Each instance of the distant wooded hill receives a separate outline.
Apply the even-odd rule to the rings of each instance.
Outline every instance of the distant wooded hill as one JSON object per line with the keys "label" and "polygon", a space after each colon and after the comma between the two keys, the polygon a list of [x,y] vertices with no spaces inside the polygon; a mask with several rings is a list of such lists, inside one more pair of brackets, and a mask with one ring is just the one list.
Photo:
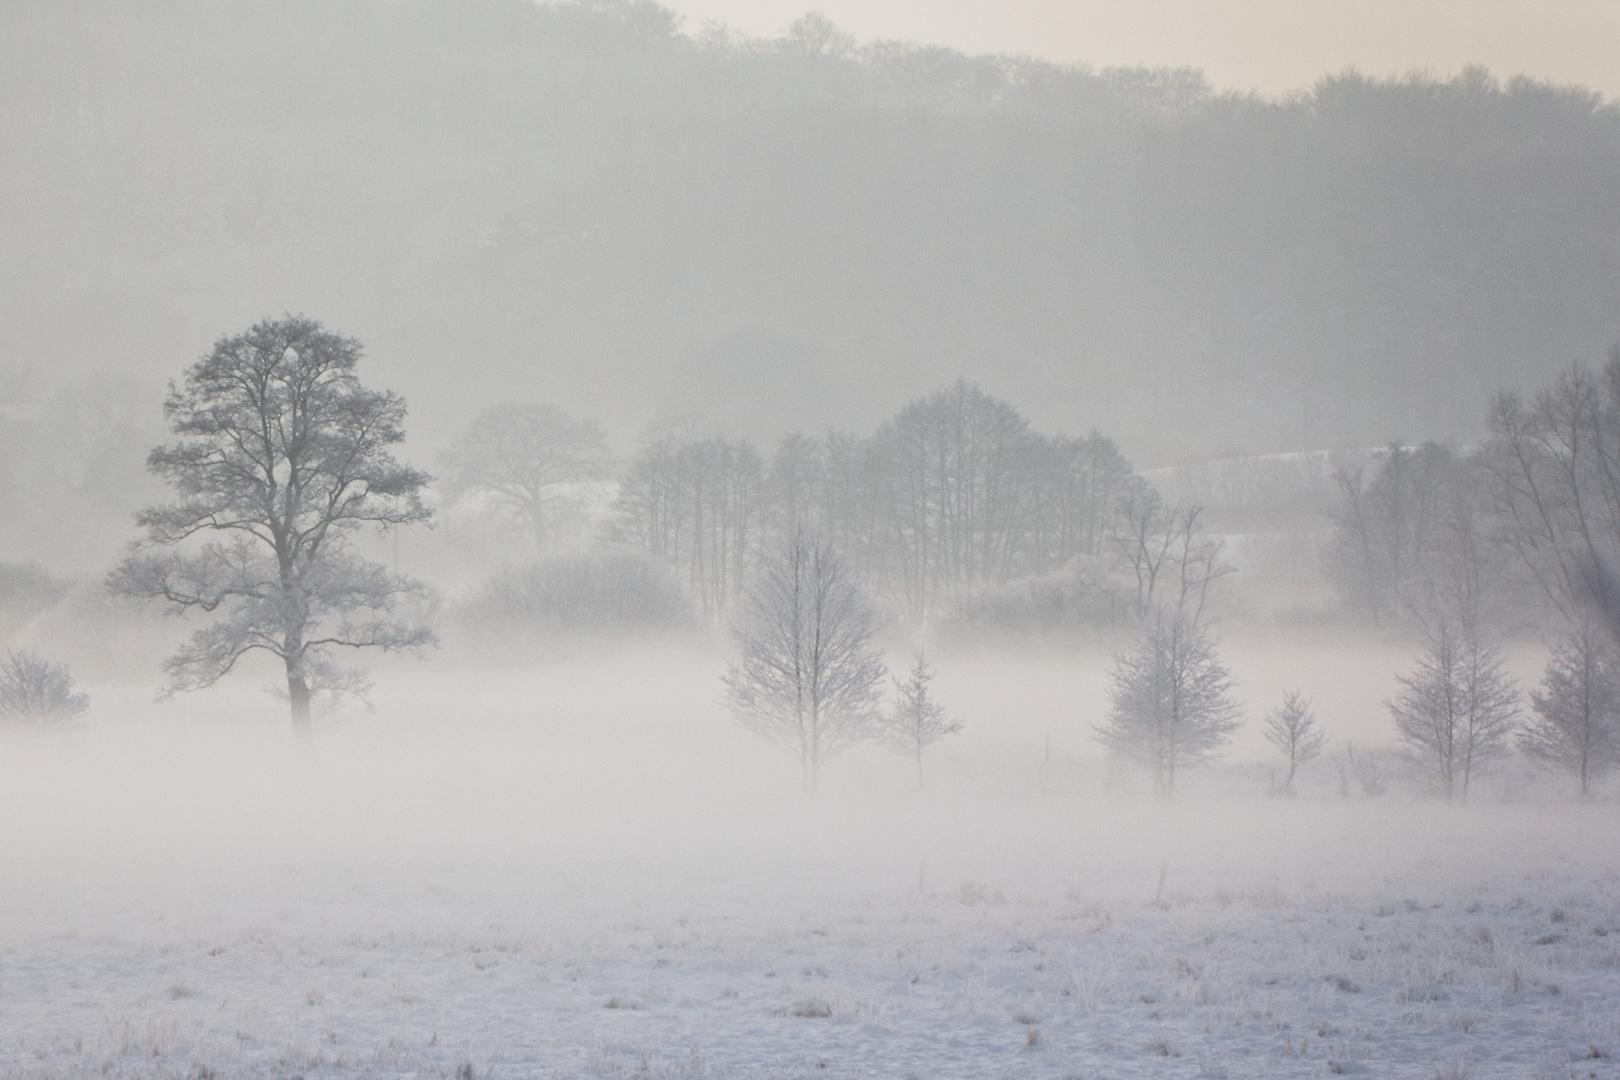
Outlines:
{"label": "distant wooded hill", "polygon": [[1477,434],[1486,397],[1499,383],[1532,383],[1578,356],[1595,361],[1620,334],[1620,112],[1593,93],[1468,72],[1452,81],[1327,78],[1287,102],[1219,94],[1191,72],[1101,71],[901,45],[859,46],[813,17],[770,43],[681,30],[673,14],[650,4],[607,0],[546,6],[512,0],[11,0],[0,6],[0,361],[167,376],[261,315],[300,310],[366,342],[374,359],[366,380],[408,393],[416,436],[434,442],[490,400],[544,400],[604,421],[624,446],[650,421],[767,437],[794,426],[867,428],[915,394],[963,375],[1025,406],[1042,429],[1080,433],[1098,425],[1141,462]]}

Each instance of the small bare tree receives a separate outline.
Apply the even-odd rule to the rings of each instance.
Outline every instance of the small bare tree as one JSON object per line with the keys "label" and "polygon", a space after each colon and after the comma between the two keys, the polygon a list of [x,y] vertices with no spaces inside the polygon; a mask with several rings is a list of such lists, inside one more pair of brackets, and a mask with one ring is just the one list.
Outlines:
{"label": "small bare tree", "polygon": [[885,666],[871,642],[878,626],[877,615],[831,545],[799,534],[787,538],[766,560],[745,594],[742,615],[733,634],[738,652],[725,674],[726,700],[737,719],[747,729],[785,747],[799,756],[805,790],[816,791],[821,769],[829,756],[876,733]]}
{"label": "small bare tree", "polygon": [[891,746],[915,760],[917,771],[917,786],[920,791],[923,785],[923,754],[926,748],[961,729],[962,723],[949,718],[945,710],[932,696],[929,686],[935,674],[920,651],[906,681],[895,680],[898,697],[893,709],[884,720],[881,734]]}
{"label": "small bare tree", "polygon": [[1320,755],[1327,741],[1327,735],[1320,730],[1309,701],[1298,690],[1285,692],[1282,704],[1267,715],[1264,725],[1263,735],[1287,760],[1288,772],[1281,789],[1290,796],[1294,794],[1293,784],[1298,768]]}
{"label": "small bare tree", "polygon": [[1526,755],[1578,780],[1582,797],[1588,797],[1595,782],[1620,762],[1620,669],[1606,631],[1587,620],[1558,646],[1548,663],[1540,687],[1529,694],[1532,717],[1517,737],[1517,745]]}
{"label": "small bare tree", "polygon": [[88,696],[75,691],[68,669],[63,665],[52,663],[28,651],[11,651],[0,669],[0,721],[32,727],[58,726],[76,721],[88,708]]}
{"label": "small bare tree", "polygon": [[575,485],[608,479],[613,463],[604,434],[595,422],[576,419],[549,405],[503,404],[486,408],[477,415],[444,455],[449,489],[455,495],[476,491],[490,494],[522,520],[538,547],[544,548],[559,520],[579,500]]}
{"label": "small bare tree", "polygon": [[1210,632],[1180,608],[1161,607],[1141,634],[1135,650],[1116,656],[1112,675],[1111,712],[1107,723],[1093,727],[1098,740],[1111,752],[1151,770],[1158,793],[1173,798],[1178,773],[1215,758],[1240,725],[1238,706],[1232,696],[1234,683],[1226,667],[1219,661]]}
{"label": "small bare tree", "polygon": [[1497,653],[1473,634],[1459,634],[1445,623],[1433,633],[1412,674],[1398,677],[1401,690],[1385,704],[1395,721],[1398,735],[1412,757],[1447,800],[1466,801],[1472,776],[1504,752],[1518,717],[1518,691]]}
{"label": "small bare tree", "polygon": [[405,403],[396,394],[366,389],[353,373],[362,347],[301,316],[259,322],[244,334],[222,339],[171,388],[163,408],[178,442],[152,450],[147,468],[174,486],[178,501],[144,510],[136,518],[148,535],[108,579],[114,593],[165,603],[171,611],[214,614],[166,663],[171,693],[213,686],[251,652],[264,651],[283,661],[294,730],[302,738],[310,731],[311,696],[359,685],[361,677],[331,660],[334,649],[411,650],[434,642],[431,630],[396,610],[400,601],[421,594],[421,586],[355,554],[349,539],[363,525],[400,526],[427,521],[431,514],[418,497],[427,476],[394,460],[390,448],[402,440]]}

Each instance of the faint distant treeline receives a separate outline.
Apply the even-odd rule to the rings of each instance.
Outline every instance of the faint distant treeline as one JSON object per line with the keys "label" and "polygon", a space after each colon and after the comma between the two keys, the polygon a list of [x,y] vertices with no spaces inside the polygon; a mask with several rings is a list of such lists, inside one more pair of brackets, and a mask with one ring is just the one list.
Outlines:
{"label": "faint distant treeline", "polygon": [[[318,297],[364,316],[357,329],[408,379],[400,390],[461,416],[497,394],[580,408],[615,386],[614,435],[686,397],[713,410],[713,430],[776,437],[729,421],[781,401],[786,425],[873,424],[879,408],[960,374],[988,379],[1050,430],[1077,415],[1154,459],[1286,449],[1377,443],[1404,433],[1468,434],[1490,388],[1508,372],[1550,373],[1562,357],[1592,354],[1614,338],[1620,281],[1620,110],[1593,92],[1467,70],[1448,80],[1334,74],[1282,100],[1218,91],[1194,71],[1102,70],[887,42],[861,45],[812,17],[772,40],[746,40],[638,0],[364,0],[218,4],[194,0],[18,0],[0,5],[0,274],[7,283],[4,347],[21,361],[125,364],[154,379],[199,349],[198,327],[224,326],[270,297]],[[792,369],[792,396],[753,343],[818,362]],[[693,375],[669,386],[672,362]]]}
{"label": "faint distant treeline", "polygon": [[1620,349],[1597,371],[1577,363],[1529,395],[1503,391],[1489,409],[1487,439],[1478,446],[1462,448],[1431,442],[1418,446],[1393,445],[1373,463],[1344,464],[1336,471],[1337,503],[1333,515],[1334,534],[1324,569],[1349,604],[1379,623],[1455,624],[1465,628],[1516,630],[1534,626],[1576,626],[1595,618],[1620,630]]}
{"label": "faint distant treeline", "polygon": [[835,432],[819,437],[791,434],[767,456],[746,439],[657,436],[646,443],[627,467],[613,509],[613,536],[675,568],[712,619],[733,603],[760,554],[782,538],[803,532],[830,541],[863,585],[914,622],[932,621],[949,611],[990,610],[996,590],[1062,573],[1074,582],[1074,602],[1059,617],[1108,619],[1139,614],[1158,598],[1201,605],[1209,583],[1224,571],[1218,544],[1199,533],[1197,510],[1172,507],[1137,474],[1112,440],[1096,432],[1083,437],[1042,435],[1013,407],[964,380],[911,402],[866,438]]}

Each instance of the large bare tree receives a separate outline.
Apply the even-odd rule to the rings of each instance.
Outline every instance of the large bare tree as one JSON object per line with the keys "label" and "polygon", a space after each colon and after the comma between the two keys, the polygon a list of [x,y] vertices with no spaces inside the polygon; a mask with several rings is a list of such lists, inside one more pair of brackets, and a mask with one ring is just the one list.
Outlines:
{"label": "large bare tree", "polygon": [[577,419],[550,405],[500,404],[482,410],[444,454],[449,489],[457,495],[474,491],[488,493],[523,520],[537,547],[545,547],[560,517],[579,500],[578,485],[609,479],[613,463],[603,430],[592,421]]}
{"label": "large bare tree", "polygon": [[400,610],[402,600],[420,595],[420,585],[356,554],[351,539],[363,525],[403,526],[427,521],[431,514],[418,497],[427,475],[397,462],[389,449],[403,439],[404,400],[390,392],[366,389],[354,374],[361,345],[301,316],[262,321],[243,334],[222,339],[170,389],[163,410],[178,441],[152,450],[147,468],[175,488],[176,501],[142,510],[136,519],[147,535],[109,578],[114,592],[164,603],[173,611],[213,614],[166,663],[171,692],[212,686],[250,652],[265,651],[282,660],[295,731],[308,734],[313,694],[354,684],[355,674],[332,661],[334,649],[411,650],[434,642],[432,631]]}
{"label": "large bare tree", "polygon": [[1489,417],[1491,436],[1484,459],[1494,479],[1495,502],[1505,538],[1570,625],[1577,625],[1594,605],[1620,633],[1620,354],[1617,350],[1600,373],[1576,363],[1528,400],[1512,392],[1499,395]]}
{"label": "large bare tree", "polygon": [[724,678],[727,702],[742,726],[787,748],[799,757],[805,790],[815,792],[822,766],[830,756],[876,733],[885,665],[871,641],[878,627],[877,615],[831,545],[799,533],[787,538],[766,557],[746,595],[740,620],[734,632],[737,653]]}

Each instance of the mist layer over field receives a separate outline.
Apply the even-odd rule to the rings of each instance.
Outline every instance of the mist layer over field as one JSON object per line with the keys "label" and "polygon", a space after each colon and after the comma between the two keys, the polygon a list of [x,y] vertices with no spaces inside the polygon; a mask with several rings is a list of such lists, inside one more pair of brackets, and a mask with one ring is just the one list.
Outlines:
{"label": "mist layer over field", "polygon": [[[118,709],[71,741],[7,742],[0,780],[0,1074],[12,1076],[452,1076],[1088,1076],[1233,1075],[1526,1076],[1611,1075],[1620,941],[1620,828],[1611,805],[1574,806],[1543,796],[1449,808],[1423,798],[1339,796],[1331,768],[1310,776],[1299,799],[1268,798],[1265,769],[1234,767],[1206,777],[1169,805],[1107,768],[1087,745],[1104,666],[1046,655],[967,655],[945,663],[940,694],[971,721],[916,792],[905,760],[872,748],[834,761],[817,800],[799,793],[792,761],[737,729],[715,702],[719,657],[703,646],[579,653],[523,668],[454,664],[388,667],[376,711],[321,726],[312,755],[298,753],[275,710],[254,694],[217,693],[159,708],[133,686],[95,688]],[[1344,656],[1274,646],[1232,656],[1258,682],[1271,662],[1317,678]],[[1332,703],[1347,713],[1374,688],[1347,684]]]}

